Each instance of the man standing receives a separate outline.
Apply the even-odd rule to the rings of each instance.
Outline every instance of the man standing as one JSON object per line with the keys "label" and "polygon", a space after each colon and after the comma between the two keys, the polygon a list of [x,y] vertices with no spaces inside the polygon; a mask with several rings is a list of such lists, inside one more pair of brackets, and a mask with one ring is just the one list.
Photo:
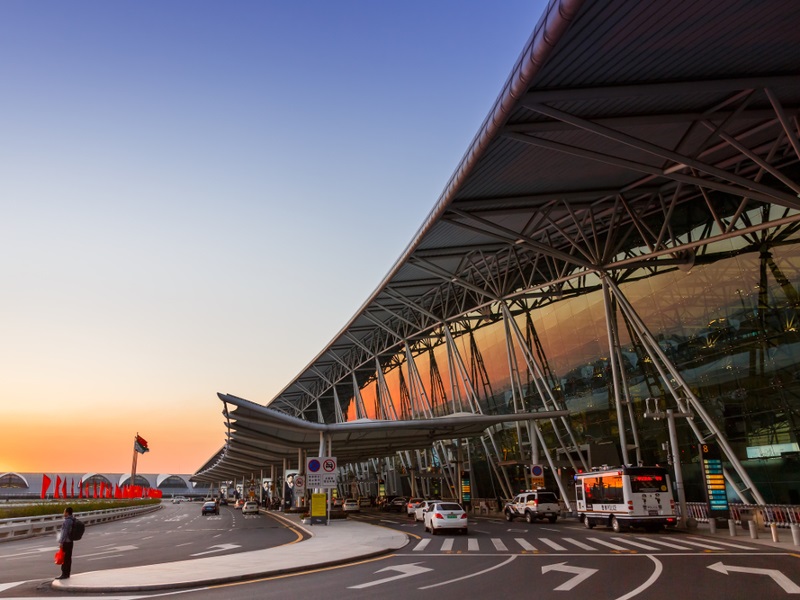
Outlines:
{"label": "man standing", "polygon": [[58,538],[59,547],[64,551],[64,560],[61,566],[61,576],[56,578],[60,580],[67,579],[70,577],[72,561],[72,555],[74,543],[71,536],[72,529],[74,521],[72,507],[67,507],[63,512],[64,520]]}

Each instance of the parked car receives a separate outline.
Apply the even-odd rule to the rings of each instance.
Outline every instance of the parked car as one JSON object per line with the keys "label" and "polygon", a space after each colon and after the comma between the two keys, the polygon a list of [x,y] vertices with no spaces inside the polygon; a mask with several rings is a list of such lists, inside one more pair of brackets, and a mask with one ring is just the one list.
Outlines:
{"label": "parked car", "polygon": [[402,496],[392,499],[387,505],[387,510],[395,512],[400,512],[404,510],[406,506],[408,499]]}
{"label": "parked car", "polygon": [[172,501],[173,505],[175,503],[179,503],[186,502],[187,498],[183,496],[173,496]]}
{"label": "parked car", "polygon": [[466,534],[468,533],[468,517],[466,512],[461,505],[453,502],[434,502],[424,514],[424,523],[426,531],[430,531],[432,535],[436,535],[440,531],[446,529],[457,529]]}
{"label": "parked car", "polygon": [[217,503],[213,501],[208,501],[210,502],[206,502],[202,505],[201,512],[201,516],[210,515],[210,514],[219,515],[219,509]]}
{"label": "parked car", "polygon": [[422,498],[409,498],[406,504],[406,511],[408,516],[413,516],[416,508],[418,504],[425,500]]}
{"label": "parked car", "polygon": [[528,523],[532,523],[537,520],[547,518],[550,523],[555,523],[560,513],[560,506],[557,496],[553,492],[542,490],[528,490],[519,494],[511,501],[506,505],[504,511],[506,520],[510,522],[517,518],[524,518]]}
{"label": "parked car", "polygon": [[436,501],[430,500],[425,500],[417,504],[414,512],[414,516],[415,522],[424,522],[424,514],[427,509],[437,502]]}
{"label": "parked car", "polygon": [[355,499],[345,499],[342,508],[346,512],[360,512],[360,506],[359,502]]}
{"label": "parked car", "polygon": [[248,514],[254,514],[259,515],[259,504],[255,501],[246,501],[242,506],[241,510],[243,515]]}

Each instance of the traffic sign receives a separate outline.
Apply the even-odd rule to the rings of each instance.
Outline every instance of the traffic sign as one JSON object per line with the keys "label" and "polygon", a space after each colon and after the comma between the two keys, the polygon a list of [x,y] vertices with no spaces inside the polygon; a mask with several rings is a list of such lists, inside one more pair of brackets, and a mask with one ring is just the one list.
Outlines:
{"label": "traffic sign", "polygon": [[532,487],[536,488],[545,486],[544,470],[542,465],[536,464],[531,465],[531,483]]}
{"label": "traffic sign", "polygon": [[336,457],[308,457],[306,464],[306,486],[310,489],[316,489],[335,488],[337,485],[336,477],[338,465]]}
{"label": "traffic sign", "polygon": [[305,487],[305,481],[302,475],[296,475],[294,479],[294,485],[295,489],[300,490],[304,489]]}

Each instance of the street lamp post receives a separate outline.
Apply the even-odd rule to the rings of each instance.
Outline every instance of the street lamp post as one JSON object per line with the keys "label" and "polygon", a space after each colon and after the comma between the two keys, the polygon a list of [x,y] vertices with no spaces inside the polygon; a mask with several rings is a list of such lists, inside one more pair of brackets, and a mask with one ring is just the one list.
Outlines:
{"label": "street lamp post", "polygon": [[680,509],[680,513],[679,526],[684,529],[687,527],[688,510],[686,500],[682,473],[682,469],[678,447],[677,434],[675,422],[676,417],[691,419],[694,415],[690,412],[675,414],[673,409],[668,409],[662,412],[658,407],[658,398],[645,398],[646,408],[645,417],[653,418],[654,420],[667,419],[670,444],[670,453],[675,475],[675,483]]}

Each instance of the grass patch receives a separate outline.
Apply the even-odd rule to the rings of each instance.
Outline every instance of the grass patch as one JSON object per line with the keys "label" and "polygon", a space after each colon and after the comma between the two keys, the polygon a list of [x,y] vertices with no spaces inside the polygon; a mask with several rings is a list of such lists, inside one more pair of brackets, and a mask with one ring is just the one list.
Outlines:
{"label": "grass patch", "polygon": [[74,500],[50,501],[22,506],[16,506],[0,507],[0,519],[39,516],[62,515],[67,506],[71,506],[76,513],[135,506],[142,506],[160,504],[161,499],[136,499],[114,500]]}

